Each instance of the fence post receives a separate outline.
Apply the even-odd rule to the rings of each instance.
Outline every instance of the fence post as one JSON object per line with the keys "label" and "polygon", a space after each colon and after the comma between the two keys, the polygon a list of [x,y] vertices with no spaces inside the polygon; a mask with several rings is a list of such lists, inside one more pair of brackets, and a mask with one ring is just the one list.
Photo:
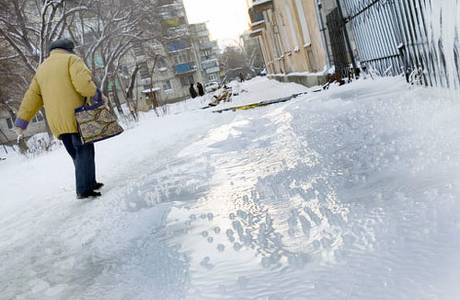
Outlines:
{"label": "fence post", "polygon": [[332,64],[331,60],[331,56],[328,43],[327,42],[326,27],[324,26],[323,11],[323,7],[322,3],[318,0],[317,1],[316,5],[317,9],[317,16],[319,20],[320,24],[320,30],[322,34],[322,42],[326,52],[326,60],[328,67],[329,68],[330,68]]}
{"label": "fence post", "polygon": [[355,70],[357,69],[357,67],[353,52],[351,45],[350,39],[348,33],[347,27],[346,25],[347,23],[343,15],[343,13],[341,5],[340,0],[336,0],[338,10],[343,28],[344,28],[344,33],[346,42],[346,46],[347,46],[352,65]]}

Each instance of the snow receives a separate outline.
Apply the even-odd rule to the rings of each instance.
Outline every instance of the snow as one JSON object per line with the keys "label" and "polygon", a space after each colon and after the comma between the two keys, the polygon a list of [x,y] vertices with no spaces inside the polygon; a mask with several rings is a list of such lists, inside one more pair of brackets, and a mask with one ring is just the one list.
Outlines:
{"label": "snow", "polygon": [[159,91],[162,89],[157,87],[155,88],[151,88],[143,90],[142,93],[146,94]]}
{"label": "snow", "polygon": [[326,74],[326,69],[325,71],[315,72],[292,72],[284,74],[285,73],[271,74],[269,75],[273,76],[296,76],[301,77],[318,76],[324,76],[322,75]]}
{"label": "snow", "polygon": [[[288,102],[251,110],[218,114],[202,108],[212,95],[169,106],[169,115],[159,118],[153,113],[145,114],[140,123],[120,136],[97,144],[96,149],[99,178],[106,183],[102,198],[92,201],[76,201],[73,189],[73,166],[63,147],[29,160],[13,154],[0,163],[1,193],[0,216],[0,293],[4,299],[367,299],[458,299],[460,267],[460,130],[458,95],[442,90],[407,86],[400,77],[374,80],[364,80],[318,93],[310,93]],[[230,84],[240,94],[218,108],[275,99],[310,90],[295,84],[285,84],[263,78],[257,78],[248,82]]]}

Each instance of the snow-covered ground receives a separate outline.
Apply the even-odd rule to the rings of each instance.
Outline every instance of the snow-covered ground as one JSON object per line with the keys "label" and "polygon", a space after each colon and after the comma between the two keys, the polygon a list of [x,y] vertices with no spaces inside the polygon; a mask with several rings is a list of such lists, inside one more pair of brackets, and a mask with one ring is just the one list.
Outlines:
{"label": "snow-covered ground", "polygon": [[[138,125],[116,138],[97,144],[96,150],[99,178],[107,184],[102,198],[92,201],[76,201],[73,189],[73,166],[63,148],[31,159],[12,156],[0,163],[0,299],[366,299],[457,300],[460,294],[460,106],[457,96],[440,90],[408,87],[400,78],[365,80],[319,93],[311,93],[288,102],[252,110],[214,114],[211,109],[201,110],[204,99],[173,105],[168,116],[159,118],[147,113]],[[238,87],[241,93],[231,105],[261,101],[306,91],[304,87],[257,78]]]}

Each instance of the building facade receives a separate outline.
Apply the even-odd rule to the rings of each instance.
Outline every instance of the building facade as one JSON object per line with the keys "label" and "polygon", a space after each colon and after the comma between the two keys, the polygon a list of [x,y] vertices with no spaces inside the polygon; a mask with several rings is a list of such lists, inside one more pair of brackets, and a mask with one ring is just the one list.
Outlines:
{"label": "building facade", "polygon": [[205,83],[213,81],[220,81],[220,68],[218,59],[219,49],[217,42],[210,39],[210,35],[206,23],[199,23],[195,24],[191,24],[190,27],[193,45],[197,54],[198,60],[199,61],[198,68],[201,73],[202,78]]}
{"label": "building facade", "polygon": [[162,34],[159,40],[155,41],[148,41],[139,46],[135,47],[135,58],[140,67],[140,75],[137,81],[137,89],[141,96],[146,97],[150,94],[155,94],[156,99],[161,103],[171,103],[183,100],[189,98],[189,88],[191,84],[206,81],[201,71],[201,64],[199,52],[195,49],[192,37],[191,29],[182,0],[160,0],[158,8]]}
{"label": "building facade", "polygon": [[268,75],[284,81],[299,81],[306,85],[314,85],[322,83],[325,79],[323,72],[328,65],[325,41],[320,31],[319,12],[316,0],[247,0],[251,26],[251,37],[259,39]]}

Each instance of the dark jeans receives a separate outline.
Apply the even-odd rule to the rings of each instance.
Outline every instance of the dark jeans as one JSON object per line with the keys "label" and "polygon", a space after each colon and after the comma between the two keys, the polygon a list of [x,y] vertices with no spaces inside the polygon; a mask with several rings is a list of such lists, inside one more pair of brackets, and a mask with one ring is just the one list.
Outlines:
{"label": "dark jeans", "polygon": [[94,143],[82,144],[80,136],[76,133],[72,134],[62,134],[60,137],[67,151],[71,157],[73,161],[75,167],[76,189],[77,194],[82,194],[91,191],[94,187],[96,183],[95,166],[95,160]]}

